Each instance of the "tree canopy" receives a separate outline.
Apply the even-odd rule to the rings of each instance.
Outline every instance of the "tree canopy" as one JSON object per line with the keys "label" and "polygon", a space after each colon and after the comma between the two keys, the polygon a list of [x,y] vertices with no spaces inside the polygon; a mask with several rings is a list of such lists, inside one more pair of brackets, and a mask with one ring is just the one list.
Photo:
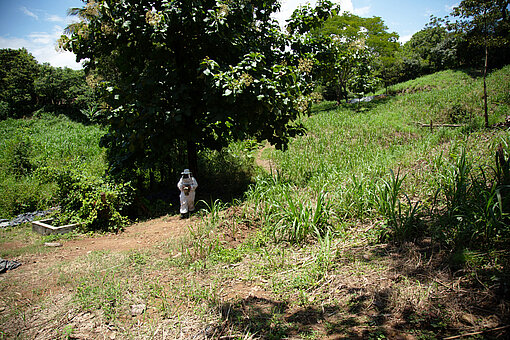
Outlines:
{"label": "tree canopy", "polygon": [[66,115],[73,119],[84,121],[90,120],[81,111],[95,105],[95,98],[93,89],[87,84],[84,71],[75,69],[54,67],[48,64],[38,64],[34,57],[25,49],[0,49],[0,119],[15,118],[30,116],[33,112],[41,109]]}
{"label": "tree canopy", "polygon": [[34,57],[25,49],[14,50],[12,49],[0,49],[0,119],[10,117],[20,117],[27,114],[31,114],[35,103],[34,81],[37,76],[38,66]]}
{"label": "tree canopy", "polygon": [[398,34],[387,32],[387,28],[380,17],[364,18],[348,13],[338,14],[339,8],[329,0],[318,1],[315,8],[308,4],[295,10],[288,22],[288,29],[292,37],[292,49],[297,53],[303,55],[309,54],[314,63],[312,75],[315,83],[327,87],[326,95],[339,101],[344,98],[351,92],[358,96],[373,90],[377,82],[374,66],[378,65],[375,61],[391,57],[399,47]]}
{"label": "tree canopy", "polygon": [[270,142],[281,148],[285,146],[289,138],[302,131],[302,127],[293,123],[302,109],[308,109],[303,94],[307,87],[299,75],[304,72],[286,50],[287,42],[277,23],[271,18],[271,14],[280,8],[278,0],[217,1],[211,0],[154,1],[103,0],[88,1],[84,8],[73,10],[82,17],[82,22],[69,27],[69,35],[61,38],[61,46],[76,53],[78,60],[86,60],[85,68],[88,72],[95,71],[102,79],[101,83],[109,109],[109,131],[103,142],[108,146],[111,169],[116,173],[141,168],[148,169],[158,165],[171,163],[170,155],[185,143],[190,167],[195,170],[197,150],[203,148],[221,148],[233,139],[249,137]]}
{"label": "tree canopy", "polygon": [[340,15],[335,15],[325,21],[324,25],[321,29],[316,30],[316,34],[331,36],[331,34],[341,41],[348,44],[355,45],[363,44],[374,57],[385,56],[391,55],[399,48],[398,38],[398,34],[394,32],[387,32],[388,28],[380,17],[364,18],[347,12]]}

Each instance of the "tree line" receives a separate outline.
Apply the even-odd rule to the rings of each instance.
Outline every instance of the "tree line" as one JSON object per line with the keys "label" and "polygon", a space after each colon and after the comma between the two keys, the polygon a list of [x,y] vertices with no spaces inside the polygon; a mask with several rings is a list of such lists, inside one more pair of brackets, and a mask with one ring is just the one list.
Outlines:
{"label": "tree line", "polygon": [[25,48],[20,49],[0,49],[0,119],[27,117],[40,110],[66,115],[73,119],[86,122],[90,121],[97,110],[99,101],[97,94],[87,82],[87,78],[84,70],[75,70],[68,68],[53,67],[47,63],[39,64],[35,59]]}

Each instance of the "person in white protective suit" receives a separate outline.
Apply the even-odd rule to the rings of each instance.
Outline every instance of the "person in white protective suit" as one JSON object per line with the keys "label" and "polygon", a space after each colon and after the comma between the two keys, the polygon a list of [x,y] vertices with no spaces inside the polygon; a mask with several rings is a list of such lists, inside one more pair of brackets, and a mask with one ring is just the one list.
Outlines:
{"label": "person in white protective suit", "polygon": [[182,176],[179,181],[177,185],[178,189],[181,191],[180,196],[180,208],[181,218],[184,218],[186,213],[195,211],[194,201],[195,199],[195,191],[198,186],[196,179],[193,177],[192,173],[189,169],[185,169],[181,174]]}

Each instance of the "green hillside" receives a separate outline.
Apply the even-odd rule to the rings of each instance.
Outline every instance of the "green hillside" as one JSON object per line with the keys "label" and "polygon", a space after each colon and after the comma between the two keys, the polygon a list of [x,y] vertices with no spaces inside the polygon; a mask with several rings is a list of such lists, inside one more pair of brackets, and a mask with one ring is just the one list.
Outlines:
{"label": "green hillside", "polygon": [[[436,216],[432,212],[442,211],[449,203],[449,185],[465,185],[467,190],[474,190],[480,176],[485,176],[487,181],[495,179],[496,165],[494,161],[498,144],[502,145],[508,158],[510,139],[507,128],[483,129],[482,81],[462,71],[444,71],[395,86],[392,91],[397,94],[370,103],[343,106],[331,111],[323,111],[302,120],[308,130],[308,134],[293,141],[286,152],[272,152],[282,179],[288,180],[313,198],[321,191],[327,192],[333,213],[343,224],[346,219],[356,221],[381,218],[381,196],[384,192],[385,185],[397,177],[402,180],[394,204],[397,209],[399,199],[406,210],[415,205],[426,220]],[[490,118],[492,125],[502,122],[510,115],[510,68],[506,67],[490,75],[488,83]],[[469,183],[455,183],[458,178],[462,160],[466,177],[474,180]],[[400,218],[404,219],[406,213],[402,212]],[[486,190],[492,190],[489,184]]]}
{"label": "green hillside", "polygon": [[[186,221],[170,215],[133,226],[123,234],[96,236],[73,234],[64,238],[33,235],[28,225],[0,230],[2,257],[20,257],[30,271],[19,271],[0,283],[4,304],[0,305],[0,338],[43,333],[49,338],[94,338],[106,330],[116,338],[192,338],[257,339],[429,339],[458,338],[470,333],[472,338],[507,339],[509,314],[510,176],[510,139],[508,119],[510,112],[510,66],[492,73],[488,79],[491,129],[484,128],[481,103],[481,80],[462,71],[445,71],[392,87],[392,95],[369,103],[336,106],[336,102],[316,105],[313,115],[301,118],[308,134],[293,139],[285,152],[266,147],[247,158],[250,148],[237,145],[233,158],[255,159],[272,173],[261,170],[242,200],[199,202],[205,208]],[[38,179],[50,167],[80,167],[88,177],[104,172],[103,151],[97,144],[102,128],[76,124],[62,118],[43,117],[2,122],[2,159],[16,160],[17,168],[3,166],[3,191],[21,184],[26,192],[48,185],[46,200],[36,204],[43,206],[55,198],[52,184]],[[46,240],[63,242],[61,249],[44,247]],[[33,261],[34,254],[56,262]]]}

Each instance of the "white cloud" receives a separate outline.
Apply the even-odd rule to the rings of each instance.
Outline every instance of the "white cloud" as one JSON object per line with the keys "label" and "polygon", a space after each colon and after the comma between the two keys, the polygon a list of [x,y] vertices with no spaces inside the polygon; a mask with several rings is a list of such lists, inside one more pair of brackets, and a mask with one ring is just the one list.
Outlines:
{"label": "white cloud", "polygon": [[49,14],[47,14],[46,17],[46,21],[53,22],[65,23],[66,21],[66,19],[57,15]]}
{"label": "white cloud", "polygon": [[353,13],[359,16],[365,16],[369,14],[371,9],[371,6],[365,6],[367,7],[356,8]]}
{"label": "white cloud", "polygon": [[31,42],[35,45],[46,45],[50,44],[54,42],[54,36],[48,33],[44,32],[33,32],[28,35],[28,36]]}
{"label": "white cloud", "polygon": [[[317,0],[282,0],[281,11],[274,14],[274,18],[279,22],[282,27],[286,25],[286,20],[290,18],[294,10],[300,6],[308,4],[315,6]],[[356,13],[351,0],[334,0],[332,1],[340,5],[340,10],[343,12],[347,12]],[[365,7],[360,9],[362,11],[366,11],[370,9],[369,7]]]}
{"label": "white cloud", "polygon": [[82,65],[76,62],[76,56],[72,52],[66,51],[61,52],[56,50],[55,45],[48,45],[33,50],[29,50],[40,63],[46,62],[55,67],[68,67],[72,69],[81,69]]}
{"label": "white cloud", "polygon": [[39,19],[37,15],[25,7],[21,7],[20,10],[26,15],[32,17],[37,20]]}
{"label": "white cloud", "polygon": [[7,48],[12,49],[18,49],[24,47],[28,45],[28,41],[26,39],[14,37],[11,38],[9,37],[0,36],[0,48],[7,49]]}
{"label": "white cloud", "polygon": [[414,34],[410,34],[408,35],[400,36],[398,40],[399,42],[403,44],[410,40],[411,38]]}
{"label": "white cloud", "polygon": [[449,15],[453,10],[454,8],[459,6],[459,3],[456,3],[452,5],[445,5],[445,10]]}
{"label": "white cloud", "polygon": [[75,61],[75,55],[71,52],[65,51],[61,52],[56,50],[57,39],[59,38],[63,31],[62,26],[55,25],[51,33],[45,32],[34,32],[23,38],[4,36],[0,36],[0,48],[9,48],[13,49],[26,48],[28,52],[32,54],[39,63],[48,63],[55,67],[68,67],[74,69],[80,69],[82,68],[81,64]]}
{"label": "white cloud", "polygon": [[351,0],[340,0],[336,2],[339,3],[341,12],[347,12],[354,13],[354,8]]}

